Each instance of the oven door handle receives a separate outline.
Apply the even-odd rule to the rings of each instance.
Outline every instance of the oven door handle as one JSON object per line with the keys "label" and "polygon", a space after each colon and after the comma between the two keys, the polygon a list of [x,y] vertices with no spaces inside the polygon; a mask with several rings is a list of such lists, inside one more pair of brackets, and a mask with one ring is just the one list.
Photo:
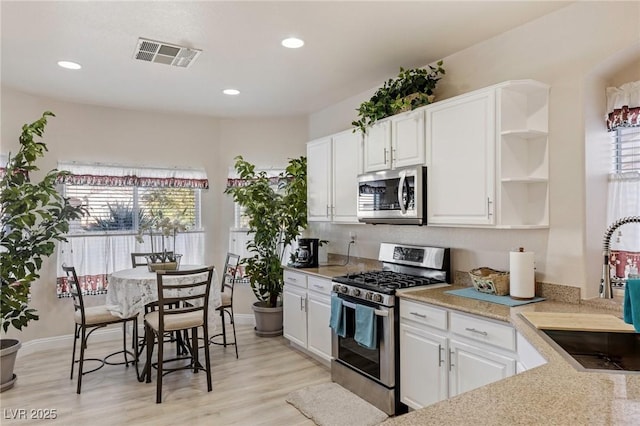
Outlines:
{"label": "oven door handle", "polygon": [[[380,310],[376,309],[374,312],[376,316],[387,317],[388,317],[388,311]],[[352,309],[356,309],[356,305],[357,304],[342,300],[342,305]]]}

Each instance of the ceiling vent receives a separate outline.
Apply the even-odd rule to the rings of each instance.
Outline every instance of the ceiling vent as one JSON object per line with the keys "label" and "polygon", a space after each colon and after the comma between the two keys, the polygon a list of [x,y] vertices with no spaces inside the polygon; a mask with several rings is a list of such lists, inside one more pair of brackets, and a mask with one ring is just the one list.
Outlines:
{"label": "ceiling vent", "polygon": [[139,37],[134,55],[134,59],[150,62],[154,62],[173,66],[186,68],[190,66],[200,54],[201,50],[166,43],[142,38]]}

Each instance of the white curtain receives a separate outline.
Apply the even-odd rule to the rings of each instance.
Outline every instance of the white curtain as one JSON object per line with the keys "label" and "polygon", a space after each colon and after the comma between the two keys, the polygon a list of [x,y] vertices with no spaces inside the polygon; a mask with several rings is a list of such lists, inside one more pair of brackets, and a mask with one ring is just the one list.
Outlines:
{"label": "white curtain", "polygon": [[[634,172],[621,174],[612,174],[609,178],[609,189],[607,219],[610,224],[624,217],[640,215],[640,173]],[[618,232],[612,237],[612,249],[636,252],[640,251],[640,224],[630,223],[619,228],[620,234],[618,243]]]}
{"label": "white curtain", "polygon": [[[88,294],[100,294],[106,292],[108,285],[108,276],[115,271],[131,268],[130,252],[151,252],[151,246],[148,237],[142,244],[137,242],[135,234],[105,234],[101,235],[91,235],[67,236],[68,242],[58,243],[58,277],[64,277],[65,275],[61,268],[62,264],[75,267],[84,292]],[[172,244],[166,249],[182,255],[181,264],[200,265],[204,264],[204,232],[187,232],[176,235],[175,249]],[[59,297],[67,296],[67,289],[65,281],[58,278],[57,292]],[[161,241],[156,241],[156,248],[161,246]]]}

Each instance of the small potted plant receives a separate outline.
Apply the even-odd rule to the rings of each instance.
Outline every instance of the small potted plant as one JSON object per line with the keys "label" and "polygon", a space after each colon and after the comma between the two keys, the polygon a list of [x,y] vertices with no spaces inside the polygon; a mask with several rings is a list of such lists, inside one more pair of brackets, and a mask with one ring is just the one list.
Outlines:
{"label": "small potted plant", "polygon": [[[48,117],[55,115],[47,110],[38,121],[23,126],[20,138],[20,148],[14,156],[10,155],[0,182],[1,207],[0,212],[0,278],[2,325],[3,333],[10,327],[20,330],[33,320],[39,319],[36,311],[28,305],[31,284],[39,278],[44,259],[54,253],[56,241],[66,241],[65,235],[69,229],[69,222],[84,216],[85,210],[80,206],[70,204],[69,200],[56,191],[56,181],[64,172],[55,169],[48,172],[40,182],[31,182],[31,173],[37,171],[36,160],[44,156],[47,148],[43,142],[36,141],[35,137],[42,137]],[[13,370],[14,360],[21,343],[17,339],[4,339],[0,340],[0,362],[2,379],[0,391],[12,387],[16,379]]]}
{"label": "small potted plant", "polygon": [[[151,250],[152,254],[147,257],[148,267],[151,272],[159,270],[174,270],[178,269],[182,255],[175,253],[176,234],[187,230],[186,224],[178,217],[171,218],[164,215],[162,210],[150,207],[144,221],[140,223],[138,233],[136,239],[139,243],[144,243],[144,235],[148,234],[150,238]],[[159,193],[153,192],[142,197],[150,206],[163,205],[163,195]],[[156,251],[155,237],[161,235],[161,247],[157,248],[161,251]],[[173,250],[167,250],[166,239],[172,238],[172,244]]]}
{"label": "small potted plant", "polygon": [[406,70],[401,67],[398,76],[385,82],[374,94],[369,100],[362,103],[357,110],[359,118],[351,123],[356,127],[355,132],[359,129],[365,134],[367,128],[380,119],[432,103],[435,98],[434,92],[437,84],[444,74],[443,61],[438,61],[435,67],[430,65],[426,68],[418,68]]}

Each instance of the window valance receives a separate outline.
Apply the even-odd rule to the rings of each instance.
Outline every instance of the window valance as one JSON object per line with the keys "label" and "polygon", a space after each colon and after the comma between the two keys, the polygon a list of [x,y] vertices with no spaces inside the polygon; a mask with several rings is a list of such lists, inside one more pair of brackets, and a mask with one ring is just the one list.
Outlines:
{"label": "window valance", "polygon": [[[227,180],[227,187],[238,187],[245,186],[249,185],[252,181],[251,179],[245,179],[241,178],[233,168],[230,168]],[[284,169],[264,168],[259,168],[255,170],[258,172],[265,172],[269,180],[270,185],[277,186],[282,178],[280,176],[284,171]]]}
{"label": "window valance", "polygon": [[640,126],[640,81],[635,81],[624,84],[619,87],[609,87],[606,89],[607,101],[607,114],[606,118],[608,131],[612,131],[622,127],[636,127]]}
{"label": "window valance", "polygon": [[208,189],[209,185],[205,170],[192,169],[135,167],[116,165],[92,164],[84,164],[72,162],[58,162],[58,169],[69,172],[69,174],[60,177],[57,182],[70,185],[119,186],[129,186],[163,188],[191,188]]}

